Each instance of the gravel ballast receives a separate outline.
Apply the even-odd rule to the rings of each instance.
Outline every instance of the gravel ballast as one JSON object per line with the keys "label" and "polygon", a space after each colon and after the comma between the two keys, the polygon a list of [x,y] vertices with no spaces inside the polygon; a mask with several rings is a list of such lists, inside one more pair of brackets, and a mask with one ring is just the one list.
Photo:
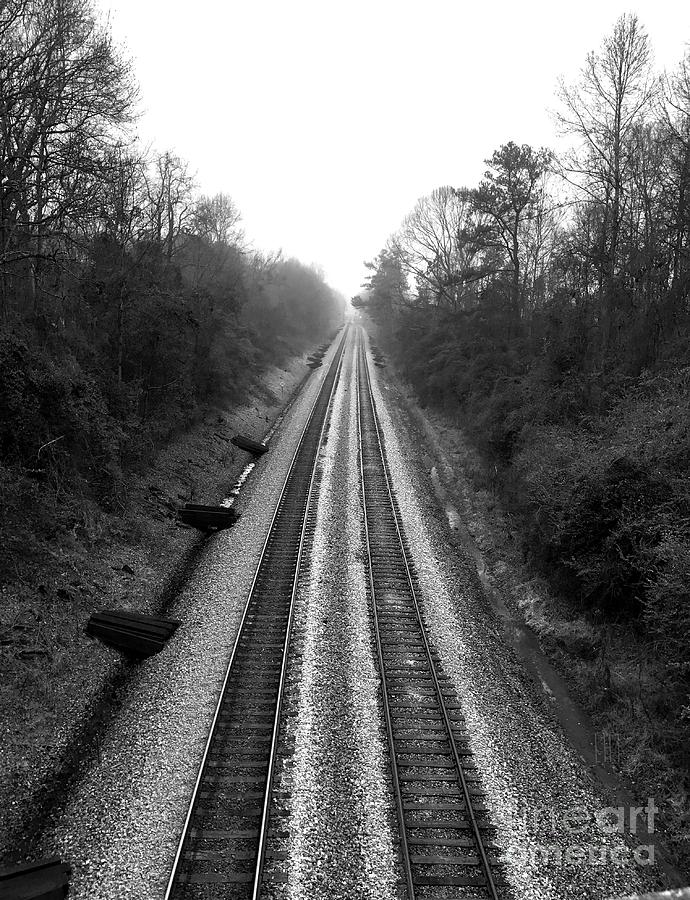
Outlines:
{"label": "gravel ballast", "polygon": [[279,826],[291,836],[284,844],[289,856],[284,870],[288,882],[279,895],[291,898],[328,898],[385,900],[396,896],[397,871],[394,814],[390,792],[386,742],[380,715],[380,682],[377,674],[361,544],[362,513],[359,486],[356,387],[353,342],[347,352],[341,380],[335,396],[327,441],[321,455],[319,477],[320,485],[314,533],[299,584],[293,639],[293,661],[286,697],[286,742],[293,750],[277,784],[279,794],[289,795]]}

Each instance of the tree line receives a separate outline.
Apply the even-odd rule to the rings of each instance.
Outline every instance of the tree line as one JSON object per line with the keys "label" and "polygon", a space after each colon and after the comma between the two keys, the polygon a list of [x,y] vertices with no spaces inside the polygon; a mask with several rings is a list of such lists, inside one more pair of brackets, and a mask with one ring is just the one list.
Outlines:
{"label": "tree line", "polygon": [[582,609],[609,622],[633,622],[648,643],[663,649],[654,702],[674,720],[663,741],[686,741],[690,679],[690,607],[686,598],[690,575],[689,332],[690,296],[690,52],[671,73],[655,73],[649,39],[637,16],[622,15],[596,51],[589,53],[576,80],[559,83],[556,123],[569,148],[561,153],[508,141],[489,157],[484,177],[477,186],[443,186],[419,200],[369,267],[369,275],[353,305],[370,311],[424,402],[436,403],[457,416],[495,475],[504,501],[523,523],[524,551],[535,565]]}
{"label": "tree line", "polygon": [[139,96],[131,65],[87,0],[7,0],[0,5],[0,465],[5,490],[29,477],[87,492],[106,504],[118,500],[128,468],[144,465],[172,432],[191,421],[205,403],[239,397],[255,371],[270,357],[277,360],[324,333],[337,317],[341,302],[317,270],[290,258],[253,251],[242,229],[240,212],[228,193],[206,196],[198,191],[189,164],[173,153],[145,150],[134,136]]}
{"label": "tree line", "polygon": [[672,75],[657,76],[651,68],[651,50],[647,35],[635,15],[622,16],[597,52],[590,53],[576,83],[560,83],[557,122],[562,132],[575,138],[572,150],[556,156],[551,151],[508,142],[492,154],[484,179],[474,188],[443,187],[420,199],[373,266],[375,303],[393,306],[415,306],[434,311],[470,312],[482,306],[499,308],[505,330],[550,337],[543,320],[556,315],[559,326],[576,340],[578,360],[590,369],[611,361],[634,374],[655,363],[685,334],[687,308],[690,159],[690,56],[686,56]]}

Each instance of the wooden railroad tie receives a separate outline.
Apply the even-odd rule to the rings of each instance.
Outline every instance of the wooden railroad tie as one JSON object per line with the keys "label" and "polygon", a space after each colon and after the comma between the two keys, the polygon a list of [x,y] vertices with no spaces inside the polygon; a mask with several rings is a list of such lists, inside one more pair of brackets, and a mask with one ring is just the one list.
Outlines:
{"label": "wooden railroad tie", "polygon": [[159,653],[164,647],[166,642],[175,632],[181,623],[180,620],[145,615],[131,610],[123,610],[111,609],[92,614],[85,629],[87,633],[98,638],[105,643],[133,656],[144,657]]}
{"label": "wooden railroad tie", "polygon": [[264,442],[256,441],[244,435],[237,434],[230,440],[233,444],[241,449],[248,451],[257,456],[262,455],[267,452],[269,448]]}
{"label": "wooden railroad tie", "polygon": [[204,505],[187,503],[183,508],[178,509],[178,520],[184,524],[190,525],[204,531],[219,530],[230,527],[240,517],[232,507],[215,505]]}
{"label": "wooden railroad tie", "polygon": [[0,899],[5,900],[63,900],[67,895],[71,870],[69,864],[62,862],[59,857],[53,857],[40,860],[33,863],[5,868],[0,871]]}

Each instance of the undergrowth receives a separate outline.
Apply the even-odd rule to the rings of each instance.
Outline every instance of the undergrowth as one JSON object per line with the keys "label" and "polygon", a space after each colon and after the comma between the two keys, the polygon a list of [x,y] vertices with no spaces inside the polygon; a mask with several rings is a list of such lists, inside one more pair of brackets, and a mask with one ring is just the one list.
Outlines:
{"label": "undergrowth", "polygon": [[690,367],[669,365],[633,376],[613,366],[609,371],[586,372],[572,366],[569,359],[523,352],[516,343],[502,343],[468,318],[461,321],[397,323],[397,334],[388,329],[388,347],[424,405],[433,405],[459,424],[481,459],[481,467],[471,473],[479,487],[494,491],[520,537],[522,556],[537,580],[544,580],[553,602],[536,601],[525,589],[523,614],[592,716],[595,726],[616,736],[622,772],[636,784],[637,793],[656,797],[679,866],[690,872],[690,802],[690,448]]}

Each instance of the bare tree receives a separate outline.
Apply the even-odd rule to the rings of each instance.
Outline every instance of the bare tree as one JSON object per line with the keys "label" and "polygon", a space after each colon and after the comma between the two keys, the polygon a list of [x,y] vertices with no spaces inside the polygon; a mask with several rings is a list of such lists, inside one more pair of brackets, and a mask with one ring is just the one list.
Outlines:
{"label": "bare tree", "polygon": [[129,64],[114,47],[109,31],[96,21],[88,0],[29,0],[23,3],[4,3],[0,25],[4,52],[0,60],[0,149],[2,237],[2,263],[16,275],[23,270],[36,309],[42,297],[42,269],[46,260],[54,268],[67,239],[73,239],[87,218],[94,215],[94,188],[100,177],[99,158],[133,119],[136,95]]}
{"label": "bare tree", "polygon": [[672,293],[677,296],[690,272],[690,51],[687,51],[676,71],[663,79],[663,90],[661,100],[661,117],[667,131],[666,152],[665,156],[668,186],[667,205],[671,220],[673,256],[672,261]]}
{"label": "bare tree", "polygon": [[152,241],[162,246],[165,257],[170,262],[178,245],[178,239],[193,218],[194,208],[193,201],[194,177],[189,171],[189,166],[185,161],[171,153],[166,151],[155,158],[153,174],[147,178],[148,206]]}
{"label": "bare tree", "polygon": [[550,151],[545,149],[535,150],[528,145],[518,146],[512,141],[497,150],[486,163],[490,167],[478,188],[471,193],[472,202],[476,210],[487,217],[491,224],[489,235],[495,237],[494,245],[505,253],[508,261],[511,278],[511,305],[516,317],[522,314],[524,301],[528,234],[533,225],[544,228],[544,177],[552,158]]}
{"label": "bare tree", "polygon": [[605,38],[599,51],[589,53],[578,83],[569,86],[562,82],[559,91],[561,106],[558,117],[562,129],[578,138],[578,147],[562,161],[561,173],[601,209],[598,268],[602,315],[602,337],[604,348],[610,343],[615,290],[614,281],[619,272],[621,226],[629,194],[632,160],[632,136],[635,128],[641,124],[655,97],[657,84],[651,73],[651,53],[647,34],[635,15],[627,14],[618,19],[611,34]]}
{"label": "bare tree", "polygon": [[472,286],[481,280],[492,267],[485,254],[485,248],[477,239],[483,227],[482,216],[477,216],[467,189],[443,186],[418,200],[412,211],[404,220],[400,229],[392,238],[392,245],[406,273],[412,277],[422,294],[430,296],[436,305],[456,308],[466,303]]}
{"label": "bare tree", "polygon": [[194,233],[214,243],[239,246],[244,244],[244,233],[239,226],[242,217],[238,207],[229,195],[224,193],[218,193],[211,197],[204,195],[200,196],[195,204],[191,219],[191,227]]}
{"label": "bare tree", "polygon": [[151,251],[149,243],[145,240],[147,224],[146,207],[147,199],[146,162],[142,155],[121,146],[112,149],[103,158],[102,165],[106,175],[99,184],[99,218],[94,238],[99,237],[105,242],[109,250],[108,288],[117,307],[116,326],[116,368],[118,385],[123,381],[125,318],[128,308],[132,303],[130,281]]}

